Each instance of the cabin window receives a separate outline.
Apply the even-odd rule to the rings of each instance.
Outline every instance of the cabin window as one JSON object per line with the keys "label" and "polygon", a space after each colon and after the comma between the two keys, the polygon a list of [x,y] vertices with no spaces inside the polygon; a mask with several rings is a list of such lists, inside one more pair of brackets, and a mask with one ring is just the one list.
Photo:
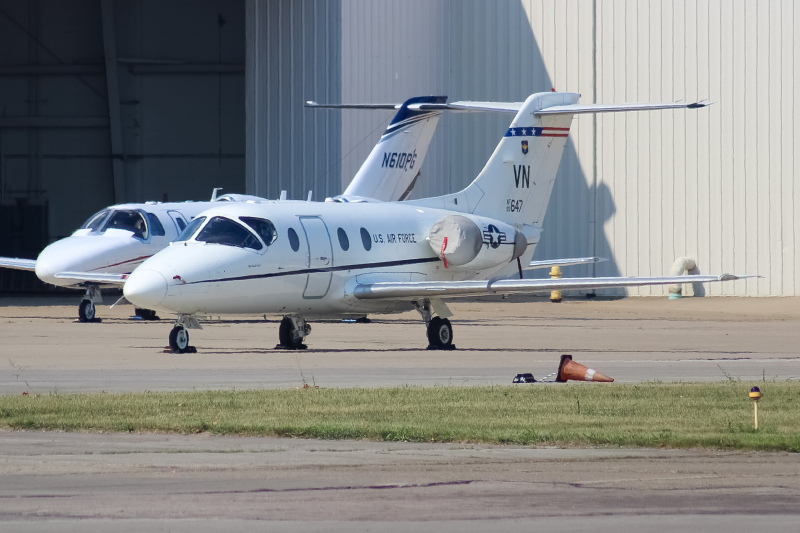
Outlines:
{"label": "cabin window", "polygon": [[363,246],[366,251],[371,251],[372,242],[371,237],[369,233],[366,229],[362,227],[360,231]]}
{"label": "cabin window", "polygon": [[341,249],[344,251],[348,251],[349,247],[349,240],[347,234],[343,228],[338,228],[337,233]]}
{"label": "cabin window", "polygon": [[292,228],[288,228],[288,239],[291,247],[293,251],[298,252],[300,244],[299,238],[297,232]]}
{"label": "cabin window", "polygon": [[108,209],[104,209],[99,212],[93,215],[82,225],[80,229],[88,229],[92,231],[97,231],[101,228],[103,223],[111,211]]}
{"label": "cabin window", "polygon": [[217,244],[259,250],[263,248],[261,243],[256,236],[242,225],[230,219],[222,217],[214,217],[207,223],[194,240],[213,244]]}
{"label": "cabin window", "polygon": [[154,213],[146,212],[149,223],[151,230],[151,234],[154,236],[165,236],[165,231],[163,226],[158,218]]}
{"label": "cabin window", "polygon": [[187,225],[177,238],[176,242],[189,241],[206,219],[207,218],[202,216],[194,219]]}
{"label": "cabin window", "polygon": [[138,211],[128,210],[115,210],[104,225],[102,230],[105,231],[109,229],[118,229],[132,232],[136,238],[143,240],[147,240],[149,236],[147,224],[142,213]]}
{"label": "cabin window", "polygon": [[240,220],[246,224],[258,234],[267,246],[271,245],[277,239],[277,232],[273,223],[269,220],[253,217],[240,217]]}

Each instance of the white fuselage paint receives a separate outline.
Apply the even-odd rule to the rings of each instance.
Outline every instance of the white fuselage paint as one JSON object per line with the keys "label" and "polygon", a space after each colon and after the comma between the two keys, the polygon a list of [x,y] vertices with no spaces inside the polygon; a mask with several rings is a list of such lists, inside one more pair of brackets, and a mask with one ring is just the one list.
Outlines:
{"label": "white fuselage paint", "polygon": [[[369,313],[401,312],[411,308],[411,302],[391,300],[359,300],[352,295],[356,284],[374,281],[454,281],[479,278],[485,279],[509,270],[515,272],[518,266],[507,262],[484,271],[468,271],[446,268],[426,239],[433,223],[454,212],[399,203],[344,204],[308,202],[232,204],[202,213],[205,217],[224,216],[235,220],[239,217],[258,217],[270,220],[276,226],[278,238],[269,246],[259,250],[194,241],[176,242],[143,263],[125,283],[125,296],[138,306],[186,314],[266,313],[297,314],[309,318],[359,316]],[[299,236],[299,246],[294,251],[287,235],[291,227]],[[529,246],[522,259],[529,262],[534,246]],[[341,228],[347,241],[338,236]]]}
{"label": "white fuselage paint", "polygon": [[146,238],[136,237],[133,232],[122,229],[110,229],[100,232],[83,229],[76,230],[73,234],[46,247],[37,257],[35,270],[37,276],[44,282],[63,287],[74,287],[84,284],[85,281],[55,276],[66,272],[127,274],[131,272],[145,260],[164,248],[179,235],[182,228],[193,218],[203,211],[220,204],[230,205],[229,201],[219,201],[213,202],[190,202],[123,204],[112,206],[109,210],[120,211],[134,211],[151,214],[157,217],[163,229],[164,235],[156,235],[153,227],[148,227]]}

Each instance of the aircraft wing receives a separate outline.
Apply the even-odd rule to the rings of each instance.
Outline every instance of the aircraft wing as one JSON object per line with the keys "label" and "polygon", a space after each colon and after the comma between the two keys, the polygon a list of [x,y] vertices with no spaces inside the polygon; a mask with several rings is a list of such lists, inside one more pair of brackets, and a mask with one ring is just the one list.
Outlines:
{"label": "aircraft wing", "polygon": [[728,281],[753,277],[723,274],[721,275],[692,275],[657,277],[610,277],[543,279],[517,279],[414,282],[380,282],[357,285],[353,293],[357,299],[410,299],[473,296],[496,294],[527,293],[556,290],[569,290],[626,287],[633,286],[660,285],[705,282]]}
{"label": "aircraft wing", "polygon": [[606,258],[592,257],[587,257],[583,258],[574,258],[550,260],[531,261],[528,266],[532,269],[549,268],[555,266],[568,266],[582,264],[588,264],[606,261],[608,260]]}
{"label": "aircraft wing", "polygon": [[36,264],[36,260],[30,259],[11,258],[5,257],[0,257],[0,267],[22,270],[27,270],[31,271],[35,270]]}
{"label": "aircraft wing", "polygon": [[88,272],[73,272],[65,271],[57,274],[53,277],[60,279],[65,279],[74,280],[78,282],[91,283],[122,287],[129,274],[104,273]]}

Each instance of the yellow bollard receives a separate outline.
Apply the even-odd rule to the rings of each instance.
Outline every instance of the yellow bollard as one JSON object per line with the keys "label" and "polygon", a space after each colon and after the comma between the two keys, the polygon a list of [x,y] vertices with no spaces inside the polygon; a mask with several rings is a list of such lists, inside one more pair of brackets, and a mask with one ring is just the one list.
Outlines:
{"label": "yellow bollard", "polygon": [[[550,298],[551,302],[555,303],[559,303],[562,301],[561,292],[560,290],[552,290]],[[559,266],[553,266],[550,271],[550,275],[552,279],[559,279],[563,276]]]}
{"label": "yellow bollard", "polygon": [[758,418],[757,407],[759,399],[762,397],[762,393],[758,387],[754,387],[750,389],[749,397],[753,400],[754,408],[754,420],[755,422],[754,429],[758,430]]}

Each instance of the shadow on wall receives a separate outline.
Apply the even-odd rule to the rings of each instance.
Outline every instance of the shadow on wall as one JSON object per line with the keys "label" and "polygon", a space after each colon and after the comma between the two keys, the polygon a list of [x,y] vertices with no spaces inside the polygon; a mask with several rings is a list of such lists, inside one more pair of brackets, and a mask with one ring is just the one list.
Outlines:
{"label": "shadow on wall", "polygon": [[[456,99],[511,101],[524,101],[531,93],[551,91],[555,84],[547,68],[525,8],[519,0],[492,2],[486,9],[486,17],[456,16],[450,21],[451,61],[452,65],[447,94]],[[579,142],[577,135],[592,136],[591,115],[573,119],[573,133],[566,143],[543,224],[544,231],[533,257],[538,260],[595,255],[609,259],[605,263],[568,267],[563,274],[569,277],[600,275],[617,277],[620,273],[603,226],[614,213],[614,203],[607,185],[594,186],[594,176],[586,173],[580,162],[575,146],[591,150],[591,143]],[[450,137],[449,182],[441,180],[448,190],[435,190],[439,183],[429,183],[423,192],[439,194],[456,191],[466,186],[479,173],[510,123],[510,115],[471,115],[451,118],[445,115],[442,122],[445,129],[451,122],[465,125],[445,130]],[[498,18],[508,20],[508,39],[497,39]],[[476,13],[483,8],[479,1],[467,2],[462,12]],[[529,276],[547,276],[548,270],[528,271]],[[558,86],[557,90],[580,92],[580,87]],[[590,162],[595,153],[581,153],[583,160]],[[564,71],[567,65],[555,65]],[[612,294],[626,294],[623,289]],[[531,18],[542,14],[531,12]],[[585,97],[581,103],[592,103]],[[588,171],[593,172],[589,162]]]}

